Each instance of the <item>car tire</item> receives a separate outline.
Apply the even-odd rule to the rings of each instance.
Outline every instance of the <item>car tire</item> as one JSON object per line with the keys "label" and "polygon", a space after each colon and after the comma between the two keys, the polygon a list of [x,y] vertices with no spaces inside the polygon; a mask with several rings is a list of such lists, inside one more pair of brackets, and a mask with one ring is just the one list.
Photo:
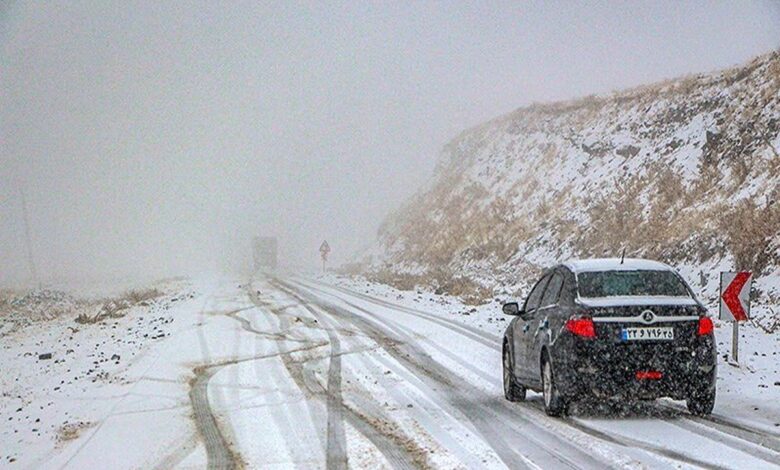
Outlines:
{"label": "car tire", "polygon": [[692,415],[699,416],[706,416],[711,414],[713,410],[716,396],[715,387],[698,391],[693,394],[687,399],[686,404],[689,411]]}
{"label": "car tire", "polygon": [[518,383],[513,371],[513,360],[508,347],[505,345],[503,348],[502,358],[503,368],[503,385],[505,398],[511,402],[515,402],[524,401],[526,397],[526,388]]}
{"label": "car tire", "polygon": [[542,361],[542,385],[545,411],[548,416],[559,417],[566,414],[568,406],[566,400],[559,392],[555,382],[555,375],[552,363],[545,354]]}

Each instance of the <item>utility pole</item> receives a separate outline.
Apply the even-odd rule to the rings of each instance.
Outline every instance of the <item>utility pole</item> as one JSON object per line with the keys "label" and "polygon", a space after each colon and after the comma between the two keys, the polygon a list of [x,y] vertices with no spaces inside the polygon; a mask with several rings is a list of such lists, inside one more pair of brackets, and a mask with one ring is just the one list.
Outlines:
{"label": "utility pole", "polygon": [[28,212],[24,190],[20,187],[19,189],[21,201],[25,231],[25,236],[29,269],[33,279],[34,284],[38,287],[40,287],[37,270],[35,264],[33,253],[31,235]]}

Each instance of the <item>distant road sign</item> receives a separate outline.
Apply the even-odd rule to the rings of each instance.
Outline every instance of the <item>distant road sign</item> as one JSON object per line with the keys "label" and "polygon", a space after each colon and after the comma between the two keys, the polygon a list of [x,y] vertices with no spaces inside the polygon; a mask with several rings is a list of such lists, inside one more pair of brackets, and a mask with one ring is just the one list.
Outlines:
{"label": "distant road sign", "polygon": [[325,240],[324,240],[321,245],[319,249],[323,261],[326,261],[329,254],[331,250],[329,245],[327,241]]}
{"label": "distant road sign", "polygon": [[719,312],[719,318],[722,320],[729,320],[739,322],[748,320],[750,311],[750,292],[752,273],[745,271],[740,272],[721,272]]}

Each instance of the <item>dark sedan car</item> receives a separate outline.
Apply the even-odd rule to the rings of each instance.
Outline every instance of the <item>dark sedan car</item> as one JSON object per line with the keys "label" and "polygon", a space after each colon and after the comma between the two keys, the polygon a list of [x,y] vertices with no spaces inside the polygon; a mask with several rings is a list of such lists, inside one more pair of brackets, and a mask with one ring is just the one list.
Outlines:
{"label": "dark sedan car", "polygon": [[557,416],[566,413],[569,402],[585,398],[650,400],[665,397],[686,401],[690,412],[697,415],[710,414],[714,406],[717,358],[712,322],[690,288],[676,271],[663,263],[636,259],[595,259],[569,262],[547,270],[533,288],[522,306],[515,301],[503,305],[504,313],[515,316],[506,330],[503,341],[503,373],[505,398],[511,401],[524,401],[527,389],[543,392],[546,414]]}

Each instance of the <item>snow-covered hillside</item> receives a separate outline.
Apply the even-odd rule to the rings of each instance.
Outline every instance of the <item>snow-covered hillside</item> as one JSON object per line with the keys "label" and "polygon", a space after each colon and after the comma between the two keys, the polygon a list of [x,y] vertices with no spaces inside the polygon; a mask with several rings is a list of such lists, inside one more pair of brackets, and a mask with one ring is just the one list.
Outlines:
{"label": "snow-covered hillside", "polygon": [[542,268],[571,257],[619,255],[624,247],[630,256],[659,259],[679,267],[705,300],[715,298],[719,269],[749,269],[757,273],[756,299],[765,306],[780,305],[780,203],[780,64],[780,51],[774,51],[740,67],[716,73],[686,77],[600,97],[589,97],[570,102],[529,106],[466,131],[445,146],[432,182],[381,226],[378,247],[369,255],[367,271],[379,280],[404,287],[421,283],[477,302],[522,289]]}

